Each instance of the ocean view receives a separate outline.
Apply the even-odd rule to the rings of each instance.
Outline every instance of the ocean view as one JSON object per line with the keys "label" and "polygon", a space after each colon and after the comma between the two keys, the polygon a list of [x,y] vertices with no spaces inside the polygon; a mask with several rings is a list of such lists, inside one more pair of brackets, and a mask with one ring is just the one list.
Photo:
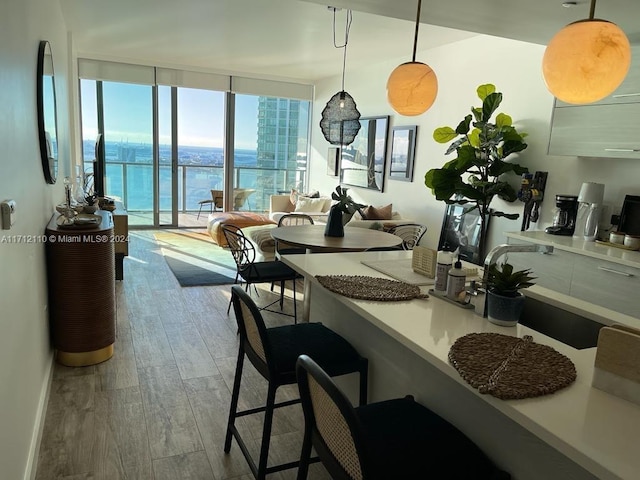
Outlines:
{"label": "ocean view", "polygon": [[[153,211],[153,153],[151,144],[136,144],[106,141],[105,146],[105,191],[107,195],[120,197],[124,200],[126,208],[132,211]],[[178,146],[178,207],[180,211],[199,210],[198,201],[210,198],[210,189],[223,189],[223,176],[224,150],[218,147]],[[248,200],[247,209],[258,211],[268,209],[268,196],[279,190],[286,189],[287,177],[282,170],[269,169],[258,166],[256,151],[238,149],[234,153],[234,185],[238,188],[256,189],[256,193]],[[171,211],[171,146],[162,144],[159,148],[159,189],[160,211]],[[93,140],[85,140],[83,144],[84,167],[85,171],[93,171],[94,151],[95,145]]]}

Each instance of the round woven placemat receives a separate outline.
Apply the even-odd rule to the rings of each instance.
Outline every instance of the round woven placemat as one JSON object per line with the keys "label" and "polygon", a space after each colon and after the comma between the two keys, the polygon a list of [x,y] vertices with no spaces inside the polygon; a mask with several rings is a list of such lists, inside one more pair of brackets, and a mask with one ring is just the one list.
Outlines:
{"label": "round woven placemat", "polygon": [[501,399],[519,399],[539,396],[552,393],[571,384],[576,378],[575,366],[569,358],[550,347],[533,342],[532,337],[527,335],[521,338],[492,333],[473,333],[464,336],[455,341],[449,352],[449,360],[464,380],[483,394],[490,394]]}
{"label": "round woven placemat", "polygon": [[366,300],[387,301],[399,301],[410,300],[416,298],[427,298],[428,294],[423,294],[418,286],[399,281],[376,277],[362,276],[336,275],[321,276],[317,274],[316,278],[321,285],[331,291],[347,297]]}

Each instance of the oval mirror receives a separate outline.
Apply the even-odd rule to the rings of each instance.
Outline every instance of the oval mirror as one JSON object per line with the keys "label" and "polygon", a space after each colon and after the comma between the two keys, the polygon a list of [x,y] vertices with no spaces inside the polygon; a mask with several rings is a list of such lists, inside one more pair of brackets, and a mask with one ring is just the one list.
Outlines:
{"label": "oval mirror", "polygon": [[39,46],[37,72],[37,97],[38,119],[39,138],[42,166],[46,182],[53,185],[56,181],[58,166],[58,153],[56,107],[54,73],[54,68],[51,48],[48,41],[41,41]]}

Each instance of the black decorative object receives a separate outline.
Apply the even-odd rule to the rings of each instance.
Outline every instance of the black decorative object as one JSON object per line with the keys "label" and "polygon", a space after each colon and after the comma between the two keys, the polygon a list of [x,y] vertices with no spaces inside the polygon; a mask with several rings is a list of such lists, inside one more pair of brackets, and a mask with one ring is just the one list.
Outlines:
{"label": "black decorative object", "polygon": [[349,32],[352,19],[352,14],[351,10],[347,10],[345,33],[345,40],[343,45],[337,46],[335,39],[335,22],[336,8],[333,8],[333,20],[334,47],[339,48],[343,48],[343,62],[341,91],[332,96],[323,110],[320,125],[323,135],[328,142],[334,145],[348,145],[353,142],[360,129],[360,113],[357,109],[353,97],[344,90],[344,83],[346,60],[346,54]]}
{"label": "black decorative object", "polygon": [[333,205],[330,209],[324,234],[325,236],[334,237],[344,237],[343,213],[338,205]]}
{"label": "black decorative object", "polygon": [[322,118],[320,122],[320,126],[325,139],[330,143],[334,145],[348,145],[352,143],[357,135],[361,127],[359,119],[360,115],[353,98],[349,93],[342,91],[335,94],[327,103],[322,112]]}

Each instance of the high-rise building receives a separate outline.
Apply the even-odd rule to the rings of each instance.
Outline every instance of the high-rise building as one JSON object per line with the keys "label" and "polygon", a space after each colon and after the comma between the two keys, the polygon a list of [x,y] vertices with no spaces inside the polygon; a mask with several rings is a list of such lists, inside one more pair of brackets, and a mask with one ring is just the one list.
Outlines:
{"label": "high-rise building", "polygon": [[[301,153],[305,158],[299,159],[298,144],[300,135],[299,126],[301,118],[306,125],[308,118],[308,106],[309,102],[291,99],[267,97],[259,97],[258,110],[257,155],[257,166],[261,168],[286,169],[296,170],[300,164],[306,165],[306,151]],[[301,164],[297,160],[302,160]]]}

